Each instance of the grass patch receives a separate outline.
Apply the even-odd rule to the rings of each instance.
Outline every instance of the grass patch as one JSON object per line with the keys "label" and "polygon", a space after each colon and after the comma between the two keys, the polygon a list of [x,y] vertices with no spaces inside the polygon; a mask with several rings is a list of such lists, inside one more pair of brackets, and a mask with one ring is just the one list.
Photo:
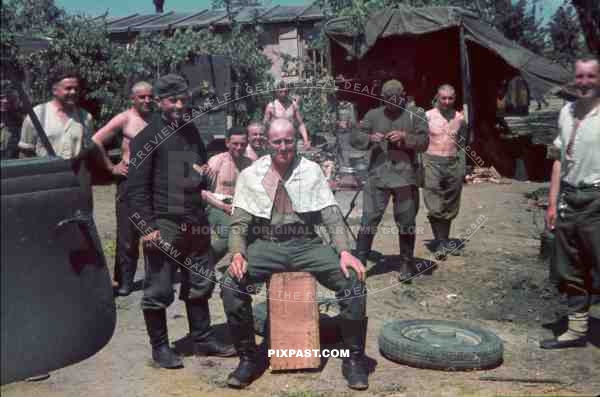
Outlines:
{"label": "grass patch", "polygon": [[103,244],[103,250],[105,257],[112,257],[114,258],[116,254],[116,240],[112,239],[108,239],[110,240],[105,240]]}

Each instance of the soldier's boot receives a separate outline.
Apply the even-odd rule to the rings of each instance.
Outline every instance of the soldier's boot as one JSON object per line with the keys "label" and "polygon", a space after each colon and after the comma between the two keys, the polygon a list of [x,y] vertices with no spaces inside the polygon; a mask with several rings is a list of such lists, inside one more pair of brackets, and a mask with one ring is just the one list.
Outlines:
{"label": "soldier's boot", "polygon": [[[131,264],[124,265],[123,262],[120,266],[119,278],[121,279],[118,280],[119,286],[116,292],[117,296],[127,296],[131,294],[133,290],[135,273],[136,272],[136,268],[131,269]],[[133,264],[134,266],[138,264]]]}
{"label": "soldier's boot", "polygon": [[579,313],[573,313],[568,316],[568,330],[555,338],[540,341],[540,347],[544,349],[557,349],[575,347],[583,347],[587,345],[588,320],[589,320],[588,312],[583,312]]}
{"label": "soldier's boot", "polygon": [[436,260],[443,261],[447,259],[447,257],[451,250],[449,246],[449,241],[450,221],[445,220],[440,218],[429,217],[429,221],[431,226],[434,237],[433,252]]}
{"label": "soldier's boot", "polygon": [[365,344],[368,319],[366,317],[362,320],[342,320],[340,324],[340,331],[345,349],[349,349],[349,357],[345,358],[342,364],[342,373],[347,382],[348,387],[355,390],[365,390],[369,387],[368,380],[369,370],[367,361],[365,355]]}
{"label": "soldier's boot", "polygon": [[216,338],[210,325],[210,313],[208,301],[204,299],[193,299],[185,302],[189,328],[189,337],[193,346],[192,350],[194,354],[208,356],[231,357],[237,355],[233,345],[227,344],[220,341]]}
{"label": "soldier's boot", "polygon": [[160,367],[169,369],[182,368],[183,364],[181,357],[174,351],[170,347],[168,337],[166,317],[166,310],[162,309],[163,310],[143,310],[143,313],[152,349],[152,358]]}
{"label": "soldier's boot", "polygon": [[233,324],[230,320],[229,327],[234,343],[234,345],[240,358],[238,366],[227,378],[227,385],[232,388],[241,389],[246,387],[259,377],[267,369],[267,363],[265,359],[259,352],[255,342],[254,330],[252,322],[246,323],[239,323]]}
{"label": "soldier's boot", "polygon": [[400,260],[400,273],[399,277],[400,281],[411,283],[412,281],[414,265],[414,253],[415,243],[416,239],[415,234],[410,234],[407,233],[403,234],[399,234]]}
{"label": "soldier's boot", "polygon": [[367,261],[371,251],[372,243],[374,239],[375,235],[364,229],[366,228],[361,227],[358,234],[356,246],[355,255],[366,267]]}

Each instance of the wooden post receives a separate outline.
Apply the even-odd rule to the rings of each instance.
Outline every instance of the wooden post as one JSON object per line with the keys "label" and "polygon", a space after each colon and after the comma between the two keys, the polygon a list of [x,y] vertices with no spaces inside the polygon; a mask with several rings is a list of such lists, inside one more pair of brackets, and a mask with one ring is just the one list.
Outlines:
{"label": "wooden post", "polygon": [[463,109],[466,108],[467,130],[464,145],[469,145],[471,141],[471,137],[474,121],[475,120],[474,115],[473,103],[471,89],[471,77],[469,60],[467,47],[465,39],[464,28],[462,21],[461,22],[459,35],[461,75],[462,85]]}
{"label": "wooden post", "polygon": [[270,357],[271,370],[315,369],[320,367],[320,358],[312,352],[314,350],[320,350],[319,321],[319,314],[316,299],[316,282],[313,276],[305,272],[290,272],[284,273],[272,274],[269,286],[270,348],[276,351],[281,349],[288,350],[301,351],[312,350],[310,357],[278,357],[274,355]]}

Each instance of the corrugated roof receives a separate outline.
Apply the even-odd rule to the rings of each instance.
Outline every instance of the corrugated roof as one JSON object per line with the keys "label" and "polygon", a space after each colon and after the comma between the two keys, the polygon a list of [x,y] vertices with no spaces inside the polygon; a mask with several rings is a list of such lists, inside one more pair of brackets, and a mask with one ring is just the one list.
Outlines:
{"label": "corrugated roof", "polygon": [[[129,31],[139,32],[144,31],[156,31],[188,27],[206,27],[210,25],[226,25],[231,23],[224,9],[205,9],[195,12],[170,12],[162,14],[149,14],[143,15],[135,14],[123,17],[107,17],[107,28],[110,33],[117,33]],[[324,16],[317,5],[313,4],[307,6],[301,6],[243,7],[233,10],[235,21],[239,23],[273,23],[292,22],[298,20],[321,20]]]}
{"label": "corrugated roof", "polygon": [[170,28],[170,26],[179,21],[194,14],[186,13],[169,12],[169,13],[162,14],[162,16],[156,19],[131,27],[130,31],[153,31],[166,30]]}
{"label": "corrugated roof", "polygon": [[202,13],[178,23],[173,25],[173,28],[189,27],[193,26],[202,27],[210,26],[209,25],[223,19],[227,17],[227,13],[223,10],[210,10],[206,9]]}
{"label": "corrugated roof", "polygon": [[161,17],[164,14],[160,14],[142,15],[134,14],[134,15],[113,21],[108,23],[108,31],[112,33],[123,32],[130,30],[131,28],[141,24],[150,22]]}

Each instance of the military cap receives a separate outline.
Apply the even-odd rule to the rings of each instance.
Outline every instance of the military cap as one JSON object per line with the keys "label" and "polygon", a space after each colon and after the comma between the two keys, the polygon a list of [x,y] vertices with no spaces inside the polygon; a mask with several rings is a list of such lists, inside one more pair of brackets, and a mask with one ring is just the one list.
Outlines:
{"label": "military cap", "polygon": [[80,81],[82,80],[80,74],[75,69],[68,66],[58,66],[51,72],[49,77],[49,81],[50,86],[52,86],[67,78],[74,78]]}
{"label": "military cap", "polygon": [[157,97],[162,98],[179,95],[183,93],[188,93],[188,84],[186,80],[181,76],[174,74],[168,74],[159,78],[154,85],[154,92]]}
{"label": "military cap", "polygon": [[402,95],[405,93],[403,85],[400,81],[393,79],[395,80],[390,80],[385,83],[382,88],[382,95],[384,96],[395,95]]}

